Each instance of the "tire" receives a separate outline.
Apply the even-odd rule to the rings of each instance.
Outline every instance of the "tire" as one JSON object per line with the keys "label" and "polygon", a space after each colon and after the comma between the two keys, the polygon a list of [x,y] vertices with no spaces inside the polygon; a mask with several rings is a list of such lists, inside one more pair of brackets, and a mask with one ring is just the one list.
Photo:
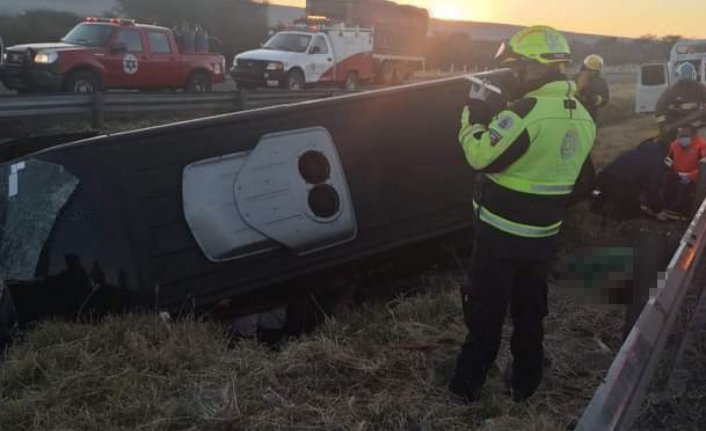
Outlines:
{"label": "tire", "polygon": [[299,70],[296,69],[289,72],[286,82],[286,89],[292,91],[299,91],[303,89],[305,84],[305,79],[303,73]]}
{"label": "tire", "polygon": [[0,353],[8,343],[10,343],[17,327],[17,318],[15,306],[9,290],[2,280],[0,278]]}
{"label": "tire", "polygon": [[63,88],[65,92],[68,92],[82,94],[91,94],[101,90],[101,85],[100,78],[96,73],[85,70],[80,70],[72,73],[67,77],[64,83]]}
{"label": "tire", "polygon": [[211,80],[209,75],[204,72],[193,72],[185,84],[184,90],[185,92],[194,93],[201,93],[210,92],[212,89],[212,85]]}
{"label": "tire", "polygon": [[345,90],[350,91],[354,91],[358,90],[359,84],[358,72],[348,72],[345,84],[344,86]]}

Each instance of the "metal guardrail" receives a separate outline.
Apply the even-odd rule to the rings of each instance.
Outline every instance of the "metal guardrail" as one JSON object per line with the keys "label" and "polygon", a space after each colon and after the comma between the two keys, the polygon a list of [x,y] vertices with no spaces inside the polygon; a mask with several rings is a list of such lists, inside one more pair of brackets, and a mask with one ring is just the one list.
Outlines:
{"label": "metal guardrail", "polygon": [[99,127],[107,114],[155,113],[194,110],[214,110],[219,109],[240,110],[266,106],[299,102],[307,100],[331,97],[349,92],[334,90],[272,91],[249,91],[218,92],[201,94],[177,93],[98,93],[91,95],[25,95],[0,97],[0,119],[7,119],[37,116],[70,115],[84,116],[92,119],[94,127]]}
{"label": "metal guardrail", "polygon": [[659,283],[656,294],[651,297],[614,360],[603,383],[599,387],[577,425],[576,430],[584,431],[605,430],[629,430],[637,417],[645,394],[664,351],[665,344],[671,332],[704,251],[706,244],[706,201],[704,201],[695,216],[667,270],[665,279]]}

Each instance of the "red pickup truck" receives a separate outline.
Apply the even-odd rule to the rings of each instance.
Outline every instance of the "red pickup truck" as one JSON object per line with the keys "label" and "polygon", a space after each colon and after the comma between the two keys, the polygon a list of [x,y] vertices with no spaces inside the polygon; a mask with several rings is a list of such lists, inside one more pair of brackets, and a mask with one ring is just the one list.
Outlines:
{"label": "red pickup truck", "polygon": [[20,92],[59,91],[86,93],[109,89],[182,89],[192,92],[210,91],[212,84],[223,82],[225,77],[225,59],[221,54],[207,53],[181,53],[172,31],[163,27],[138,24],[131,20],[119,19],[87,18],[86,22],[77,25],[58,43],[40,43],[8,47],[0,64],[0,79],[6,88]]}

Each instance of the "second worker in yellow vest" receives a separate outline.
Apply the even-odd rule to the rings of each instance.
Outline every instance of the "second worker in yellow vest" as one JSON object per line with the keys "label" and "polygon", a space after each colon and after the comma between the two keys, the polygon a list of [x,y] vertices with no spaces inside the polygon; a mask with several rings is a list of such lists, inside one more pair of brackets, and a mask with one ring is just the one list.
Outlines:
{"label": "second worker in yellow vest", "polygon": [[455,375],[450,385],[451,390],[472,400],[476,399],[499,349],[504,318],[509,305],[514,327],[511,343],[513,363],[507,377],[508,390],[515,400],[524,400],[536,391],[542,376],[543,348],[543,319],[547,313],[547,283],[548,263],[555,253],[555,240],[560,231],[567,201],[596,139],[596,126],[589,113],[575,97],[575,83],[567,79],[564,69],[571,56],[569,44],[562,34],[549,27],[538,26],[524,29],[502,46],[496,58],[497,65],[514,70],[519,86],[515,100],[499,113],[494,113],[480,91],[477,98],[473,96],[462,114],[459,137],[467,162],[478,173],[473,198],[475,213],[475,243],[468,285],[462,291],[464,313],[470,333],[458,357]]}

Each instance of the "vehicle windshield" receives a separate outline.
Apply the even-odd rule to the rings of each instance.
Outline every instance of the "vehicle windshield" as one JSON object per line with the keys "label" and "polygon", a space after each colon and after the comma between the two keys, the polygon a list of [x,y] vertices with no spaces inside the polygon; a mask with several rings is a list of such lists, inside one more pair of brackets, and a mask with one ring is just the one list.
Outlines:
{"label": "vehicle windshield", "polygon": [[271,38],[262,48],[267,49],[294,52],[305,52],[309,46],[312,36],[303,34],[291,33],[278,33]]}
{"label": "vehicle windshield", "polygon": [[62,39],[62,42],[78,45],[93,47],[105,47],[108,43],[114,31],[115,27],[111,25],[82,23],[76,26]]}
{"label": "vehicle windshield", "polygon": [[0,165],[0,274],[7,280],[29,280],[34,278],[39,260],[62,209],[78,186],[80,180],[61,165],[33,159],[20,162],[8,162]]}

